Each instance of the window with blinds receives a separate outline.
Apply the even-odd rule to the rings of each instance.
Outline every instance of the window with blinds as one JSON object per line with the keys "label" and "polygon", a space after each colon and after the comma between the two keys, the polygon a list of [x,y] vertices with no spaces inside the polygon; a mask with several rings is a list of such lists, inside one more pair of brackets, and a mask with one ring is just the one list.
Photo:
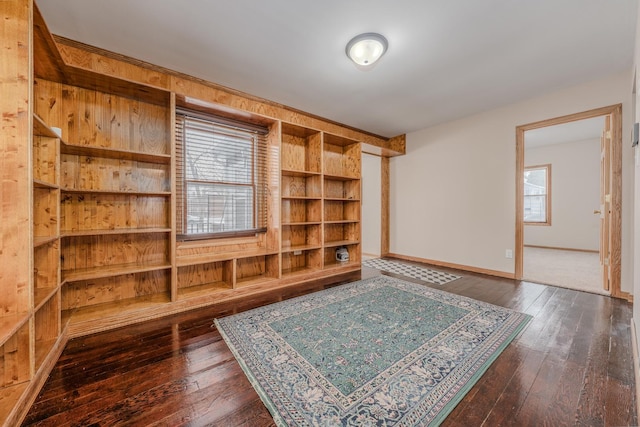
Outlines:
{"label": "window with blinds", "polygon": [[189,111],[178,111],[176,117],[176,156],[177,226],[179,237],[185,240],[191,239],[253,234],[266,230],[267,211],[266,206],[266,157],[267,151],[266,136],[268,129],[250,124],[240,123],[223,118],[212,117]]}

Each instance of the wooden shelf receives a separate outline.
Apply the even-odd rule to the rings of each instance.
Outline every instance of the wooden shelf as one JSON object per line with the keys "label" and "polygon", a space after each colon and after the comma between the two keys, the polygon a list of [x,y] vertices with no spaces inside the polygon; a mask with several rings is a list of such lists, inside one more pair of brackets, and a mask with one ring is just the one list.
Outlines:
{"label": "wooden shelf", "polygon": [[[292,253],[298,251],[306,251],[320,248],[322,238],[321,225],[317,224],[312,225],[302,225],[284,226],[282,227],[281,242],[282,253],[285,254]],[[287,265],[283,264],[283,268],[287,268]]]}
{"label": "wooden shelf", "polygon": [[280,173],[284,176],[301,177],[320,176],[321,174],[320,172],[316,172],[297,170],[292,170],[282,169]]}
{"label": "wooden shelf", "polygon": [[283,223],[280,225],[285,226],[297,226],[314,225],[318,225],[322,223],[319,221],[311,221],[309,222],[289,222]]}
{"label": "wooden shelf", "polygon": [[325,224],[343,224],[354,223],[358,223],[361,221],[356,219],[351,220],[345,219],[347,220],[342,220],[324,221]]}
{"label": "wooden shelf", "polygon": [[282,134],[286,136],[302,138],[307,138],[311,136],[319,134],[321,132],[318,130],[296,124],[290,123],[282,120]]}
{"label": "wooden shelf", "polygon": [[285,276],[291,276],[318,271],[318,268],[313,268],[306,266],[302,267],[296,267],[282,270],[282,275]]}
{"label": "wooden shelf", "polygon": [[33,182],[34,187],[46,189],[53,189],[51,190],[59,189],[59,186],[55,184],[43,181],[38,179],[34,179]]}
{"label": "wooden shelf", "polygon": [[325,132],[324,135],[324,149],[329,146],[336,147],[353,147],[357,145],[357,141],[341,136]]}
{"label": "wooden shelf", "polygon": [[361,214],[361,209],[359,201],[337,201],[325,200],[324,206],[323,217],[325,223],[333,223],[336,221],[345,221],[358,222]]}
{"label": "wooden shelf", "polygon": [[344,181],[358,181],[362,178],[359,177],[351,176],[328,174],[324,173],[324,178],[329,180]]}
{"label": "wooden shelf", "polygon": [[62,282],[65,283],[77,281],[104,278],[118,276],[128,274],[146,272],[171,268],[171,264],[167,262],[147,262],[143,264],[136,263],[113,265],[74,270],[72,271],[63,271],[62,274],[63,278]]}
{"label": "wooden shelf", "polygon": [[351,260],[345,262],[333,261],[329,262],[325,261],[324,265],[324,269],[332,269],[346,267],[357,266],[355,265],[360,266],[362,262],[353,260],[349,259]]}
{"label": "wooden shelf", "polygon": [[325,177],[324,182],[324,199],[328,201],[359,202],[361,198],[361,184],[360,180],[329,179]]}
{"label": "wooden shelf", "polygon": [[56,236],[34,236],[33,241],[34,248],[48,244],[56,241],[60,237]]}
{"label": "wooden shelf", "polygon": [[35,367],[37,371],[46,359],[50,352],[53,348],[58,340],[58,337],[52,338],[45,340],[41,340],[36,343],[35,354]]}
{"label": "wooden shelf", "polygon": [[6,425],[7,418],[11,415],[14,409],[19,409],[19,403],[23,400],[23,396],[29,385],[29,381],[1,388],[0,389],[0,425]]}
{"label": "wooden shelf", "polygon": [[318,196],[318,197],[297,196],[282,196],[281,198],[284,200],[321,200],[322,198]]}
{"label": "wooden shelf", "polygon": [[110,190],[88,189],[61,188],[62,191],[66,193],[100,194],[121,195],[151,196],[164,197],[168,197],[172,195],[171,191],[151,192],[132,191],[120,190]]}
{"label": "wooden shelf", "polygon": [[21,314],[5,316],[0,317],[0,346],[4,345],[4,343],[22,327],[28,321],[30,317],[30,313],[21,313]]}
{"label": "wooden shelf", "polygon": [[358,202],[361,200],[358,198],[345,198],[329,197],[325,197],[324,200],[327,201],[347,202]]}
{"label": "wooden shelf", "polygon": [[61,313],[61,330],[63,330],[67,329],[70,322],[71,314],[72,314],[72,310],[62,310]]}
{"label": "wooden shelf", "polygon": [[318,245],[311,244],[309,245],[302,245],[288,246],[284,246],[282,247],[282,251],[283,253],[287,253],[299,251],[304,251],[309,250],[320,249],[322,245],[316,244]]}
{"label": "wooden shelf", "polygon": [[270,283],[272,281],[277,281],[280,274],[280,265],[278,252],[268,255],[262,255],[242,258],[235,261],[235,282],[234,289],[237,288],[250,286],[260,284]]}
{"label": "wooden shelf", "polygon": [[171,232],[171,228],[121,228],[117,229],[96,229],[92,230],[70,231],[61,230],[61,237],[63,238],[87,236],[102,235],[134,234],[161,233],[167,233]]}
{"label": "wooden shelf", "polygon": [[322,215],[322,206],[320,197],[309,200],[305,199],[292,199],[284,198],[281,202],[281,218],[282,224],[316,223],[321,221]]}
{"label": "wooden shelf", "polygon": [[337,247],[350,245],[359,244],[360,242],[356,240],[342,240],[340,241],[328,241],[324,243],[324,247]]}
{"label": "wooden shelf", "polygon": [[55,295],[58,290],[57,286],[50,288],[36,288],[34,291],[34,311],[37,311],[45,304]]}
{"label": "wooden shelf", "polygon": [[70,327],[83,323],[88,322],[92,323],[99,318],[101,322],[107,322],[112,318],[119,318],[129,316],[141,310],[152,307],[156,307],[170,302],[169,294],[159,293],[151,295],[140,297],[124,299],[118,301],[105,303],[66,310],[62,310],[62,316],[68,323]]}
{"label": "wooden shelf", "polygon": [[121,149],[117,149],[106,147],[99,147],[80,145],[70,144],[62,141],[61,146],[61,153],[66,154],[86,156],[106,158],[121,160],[128,160],[145,162],[149,163],[166,164],[170,164],[171,160],[171,154],[160,154]]}
{"label": "wooden shelf", "polygon": [[[33,372],[31,356],[32,352],[34,336],[33,327],[34,322],[27,320],[16,330],[5,339],[0,347],[0,354],[4,356],[0,360],[3,374],[0,378],[0,391],[5,387],[9,387],[31,380]],[[29,315],[28,319],[32,318]]]}
{"label": "wooden shelf", "polygon": [[281,166],[283,175],[296,176],[310,176],[321,173],[321,155],[322,135],[320,131],[301,126],[288,123],[282,123],[281,130]]}
{"label": "wooden shelf", "polygon": [[320,269],[322,261],[322,251],[319,245],[295,245],[291,248],[298,248],[294,250],[283,250],[281,258],[282,270],[282,274],[285,276],[289,276],[303,272],[312,272]]}
{"label": "wooden shelf", "polygon": [[33,125],[34,135],[47,137],[54,138],[60,138],[37,114],[33,114]]}
{"label": "wooden shelf", "polygon": [[270,276],[266,274],[259,275],[247,277],[237,279],[235,289],[240,288],[247,287],[259,284],[264,284],[272,282],[277,282],[278,279]]}
{"label": "wooden shelf", "polygon": [[258,249],[260,250],[239,251],[231,252],[198,254],[192,255],[181,256],[177,258],[176,263],[178,267],[190,266],[191,265],[201,264],[238,259],[270,255],[274,255],[278,253],[278,250],[268,249]]}
{"label": "wooden shelf", "polygon": [[134,230],[130,232],[134,234],[138,230],[160,231],[170,230],[170,206],[169,199],[165,196],[142,196],[127,194],[97,194],[75,193],[63,193],[60,202],[60,226],[61,234],[80,235],[87,233],[103,234],[112,232],[117,234],[121,230]]}
{"label": "wooden shelf", "polygon": [[178,267],[177,272],[177,288],[178,300],[201,297],[205,297],[211,293],[220,291],[233,289],[234,273],[234,260],[224,260],[222,261],[217,261]]}
{"label": "wooden shelf", "polygon": [[[350,268],[361,268],[361,248],[358,240],[359,236],[359,232],[352,235],[353,230],[344,232],[342,240],[337,240],[339,234],[335,235],[332,233],[333,237],[325,245],[323,251],[324,265],[324,269],[331,269],[347,267]],[[348,251],[349,257],[349,261],[343,262],[336,260],[335,256],[336,248],[343,247]],[[359,224],[355,227],[359,228]]]}
{"label": "wooden shelf", "polygon": [[222,291],[226,290],[233,289],[232,284],[224,281],[215,281],[217,282],[208,283],[187,287],[183,287],[178,289],[178,299],[185,299],[196,298],[209,295],[218,291]]}
{"label": "wooden shelf", "polygon": [[55,237],[58,235],[59,211],[59,191],[45,188],[40,188],[34,187],[33,196],[33,214],[32,218],[33,236],[37,238],[44,237]]}
{"label": "wooden shelf", "polygon": [[[60,336],[60,299],[55,297],[50,298],[43,302],[34,314],[34,329],[35,351],[35,371],[39,370],[41,365],[47,358],[51,351],[57,343]],[[51,295],[58,295],[56,289]]]}
{"label": "wooden shelf", "polygon": [[[325,223],[324,232],[324,248],[333,248],[343,246],[349,246],[356,249],[360,242],[360,225],[358,221],[348,222],[344,222],[347,220],[336,223]],[[353,250],[349,250],[351,256],[354,256]],[[359,254],[359,250],[356,250],[356,254]]]}
{"label": "wooden shelf", "polygon": [[308,199],[312,200],[317,199],[321,199],[322,195],[322,179],[320,174],[301,175],[289,175],[283,172],[281,182],[281,194],[282,200],[294,199],[298,198],[302,200]]}

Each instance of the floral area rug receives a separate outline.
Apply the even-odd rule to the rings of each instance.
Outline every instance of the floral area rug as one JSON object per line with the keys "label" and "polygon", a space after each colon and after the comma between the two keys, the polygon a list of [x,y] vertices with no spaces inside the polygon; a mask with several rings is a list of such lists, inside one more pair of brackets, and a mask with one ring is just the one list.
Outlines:
{"label": "floral area rug", "polygon": [[439,425],[496,358],[530,320],[530,316],[507,309],[390,277],[379,276],[344,285],[215,320],[215,324],[261,398],[279,426],[416,426]]}
{"label": "floral area rug", "polygon": [[411,264],[376,258],[374,259],[369,259],[362,262],[365,266],[388,272],[398,274],[440,285],[443,285],[460,278],[460,276],[455,275],[430,269]]}

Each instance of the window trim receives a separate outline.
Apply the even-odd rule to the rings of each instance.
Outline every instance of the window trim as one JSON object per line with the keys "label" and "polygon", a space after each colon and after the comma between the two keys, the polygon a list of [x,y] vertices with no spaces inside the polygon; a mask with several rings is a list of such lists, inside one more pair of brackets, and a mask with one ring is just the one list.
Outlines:
{"label": "window trim", "polygon": [[[552,226],[552,211],[551,206],[552,196],[551,198],[552,190],[552,172],[551,174],[552,164],[541,164],[539,165],[525,166],[524,172],[535,170],[544,169],[546,173],[545,215],[545,221],[526,221],[523,214],[523,220],[524,225],[541,226]],[[523,212],[524,214],[524,201],[527,197],[525,194],[523,189]],[[522,178],[523,186],[524,188],[524,174]]]}
{"label": "window trim", "polygon": [[267,232],[267,227],[262,227],[264,228],[251,229],[239,231],[234,231],[211,233],[187,234],[176,234],[176,241],[186,242],[188,241],[211,240],[229,238],[246,237],[250,237],[265,233]]}
{"label": "window trim", "polygon": [[[184,242],[191,241],[223,239],[241,237],[248,237],[266,233],[268,230],[266,225],[262,226],[257,223],[264,222],[259,220],[258,195],[259,191],[258,184],[255,173],[251,173],[251,183],[245,184],[230,184],[226,182],[215,182],[219,184],[239,185],[253,188],[253,227],[248,229],[224,231],[211,233],[184,233],[179,231],[184,229],[184,224],[178,226],[178,231],[176,234],[176,240]],[[269,128],[265,126],[247,123],[241,121],[204,113],[183,108],[176,108],[176,127],[178,124],[177,116],[182,116],[184,120],[190,118],[197,120],[207,121],[219,126],[226,127],[239,131],[265,136],[269,134]],[[181,162],[183,170],[181,175],[183,180],[179,185],[181,187],[183,218],[185,217],[188,204],[187,201],[187,194],[185,190],[188,182],[196,182],[199,180],[189,180],[185,171],[186,165],[184,158]],[[251,161],[251,170],[256,171],[256,157],[258,153],[259,138],[252,141],[253,147]],[[186,155],[186,141],[181,141],[182,148],[181,152]],[[176,130],[176,144],[178,144],[177,137],[177,127]],[[182,129],[179,134],[184,135],[184,131]]]}

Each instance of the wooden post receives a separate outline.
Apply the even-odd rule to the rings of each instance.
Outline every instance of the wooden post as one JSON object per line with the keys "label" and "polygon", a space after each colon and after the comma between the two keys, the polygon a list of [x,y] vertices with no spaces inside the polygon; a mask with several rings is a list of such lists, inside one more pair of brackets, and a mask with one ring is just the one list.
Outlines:
{"label": "wooden post", "polygon": [[381,157],[381,252],[381,256],[385,256],[389,254],[390,250],[390,223],[389,219],[390,211],[390,187],[389,164],[389,157]]}

